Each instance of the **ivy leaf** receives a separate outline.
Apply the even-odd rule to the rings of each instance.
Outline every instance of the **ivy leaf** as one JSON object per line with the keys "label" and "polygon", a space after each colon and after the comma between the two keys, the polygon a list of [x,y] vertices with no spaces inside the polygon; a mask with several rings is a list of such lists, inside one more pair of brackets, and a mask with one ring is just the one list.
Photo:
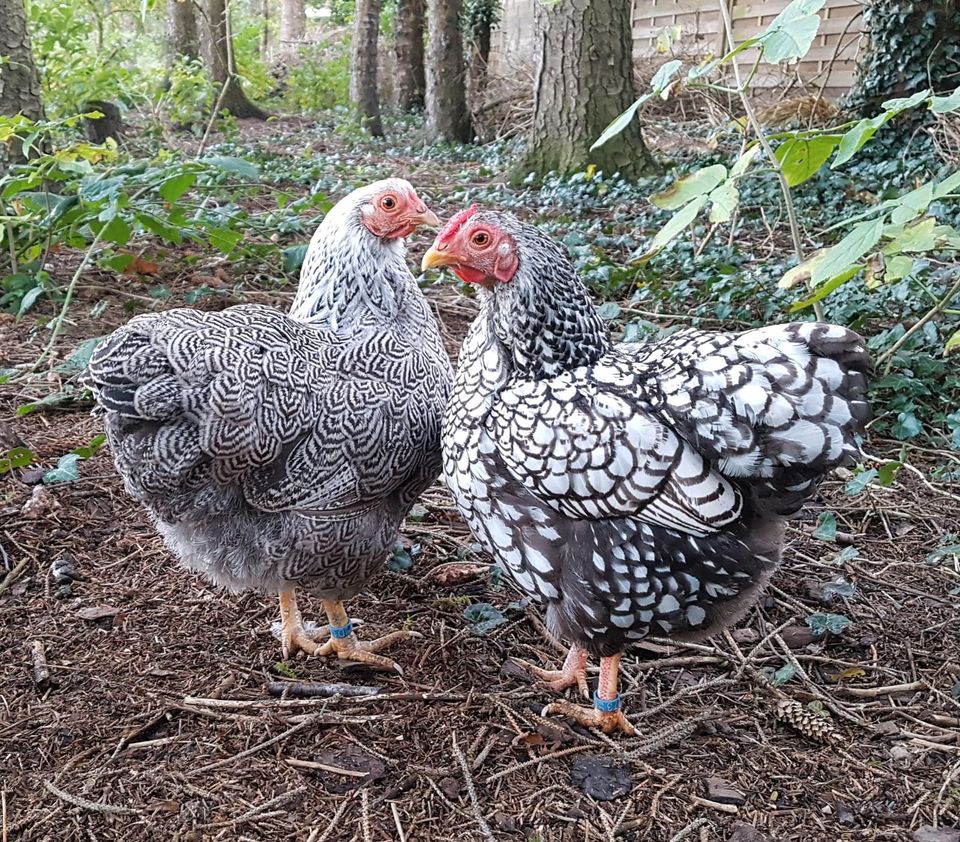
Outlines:
{"label": "ivy leaf", "polygon": [[891,427],[891,432],[897,439],[904,440],[916,437],[922,432],[923,428],[922,424],[913,411],[905,411],[898,414],[897,422]]}
{"label": "ivy leaf", "polygon": [[619,305],[615,302],[606,302],[597,308],[598,315],[605,321],[611,321],[615,319],[620,315],[621,309]]}
{"label": "ivy leaf", "polygon": [[777,670],[773,673],[772,680],[773,685],[779,687],[786,683],[796,674],[797,670],[796,666],[793,662],[789,662]]}
{"label": "ivy leaf", "polygon": [[812,282],[815,286],[848,270],[851,264],[855,263],[875,246],[881,237],[885,222],[882,217],[857,224],[840,242],[829,249],[812,273]]}
{"label": "ivy leaf", "polygon": [[674,182],[668,189],[651,195],[649,200],[657,207],[668,210],[675,210],[682,207],[695,198],[711,192],[727,178],[727,168],[721,164],[716,164],[699,170]]}
{"label": "ivy leaf", "polygon": [[402,572],[408,570],[413,564],[413,559],[412,554],[403,547],[403,545],[398,543],[394,548],[392,556],[387,562],[387,568],[394,572]]}
{"label": "ivy leaf", "polygon": [[287,274],[292,274],[298,271],[301,267],[305,258],[308,248],[308,244],[302,244],[287,247],[282,250],[283,269]]}
{"label": "ivy leaf", "polygon": [[75,482],[79,477],[78,464],[81,458],[77,453],[68,453],[60,458],[56,467],[46,472],[43,476],[42,481],[46,484]]}
{"label": "ivy leaf", "polygon": [[699,195],[687,204],[675,214],[671,218],[656,234],[646,251],[637,258],[641,261],[645,261],[657,253],[668,244],[693,222],[698,213],[707,201],[707,195]]}
{"label": "ivy leaf", "polygon": [[159,191],[161,197],[166,201],[171,203],[175,202],[185,193],[191,188],[196,181],[196,175],[193,173],[182,173],[168,179],[160,186]]}
{"label": "ivy leaf", "polygon": [[466,607],[463,612],[464,619],[471,625],[473,631],[478,634],[484,634],[506,623],[506,617],[492,605],[488,603],[475,603]]}
{"label": "ivy leaf", "polygon": [[796,186],[811,178],[827,160],[837,146],[841,136],[832,134],[809,137],[793,137],[781,144],[774,153],[790,186]]}
{"label": "ivy leaf", "polygon": [[824,585],[821,594],[821,598],[826,604],[838,598],[846,600],[852,599],[856,594],[856,585],[848,581],[842,577]]}
{"label": "ivy leaf", "polygon": [[809,50],[820,26],[819,10],[824,6],[826,0],[793,0],[774,20],[763,34],[758,39],[763,49],[763,59],[767,62],[773,64],[802,58]]}
{"label": "ivy leaf", "polygon": [[44,291],[43,286],[38,284],[27,291],[20,300],[20,304],[16,315],[18,319],[29,311],[40,296]]}
{"label": "ivy leaf", "polygon": [[845,615],[825,612],[817,612],[810,615],[806,618],[806,623],[813,633],[818,637],[828,633],[839,635],[852,625],[852,621]]}
{"label": "ivy leaf", "polygon": [[831,511],[825,511],[819,515],[816,529],[813,533],[813,538],[824,541],[835,541],[837,532],[837,523],[835,514]]}
{"label": "ivy leaf", "polygon": [[877,478],[880,475],[876,469],[871,469],[858,473],[854,478],[847,483],[844,489],[845,493],[851,496],[855,496],[863,492],[873,479]]}
{"label": "ivy leaf", "polygon": [[56,371],[67,374],[76,374],[84,371],[87,367],[94,351],[103,338],[102,336],[89,338],[80,343],[66,360],[56,366]]}
{"label": "ivy leaf", "polygon": [[255,181],[259,180],[260,174],[259,169],[256,165],[245,159],[236,157],[214,156],[200,158],[200,162],[220,169],[233,175]]}

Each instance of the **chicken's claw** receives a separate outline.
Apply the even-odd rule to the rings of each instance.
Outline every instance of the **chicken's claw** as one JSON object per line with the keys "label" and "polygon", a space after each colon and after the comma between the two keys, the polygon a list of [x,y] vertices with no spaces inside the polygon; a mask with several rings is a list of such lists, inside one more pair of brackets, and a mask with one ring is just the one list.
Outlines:
{"label": "chicken's claw", "polygon": [[541,716],[556,715],[567,716],[586,728],[598,729],[607,734],[611,734],[619,730],[629,736],[635,736],[638,732],[625,716],[619,707],[614,711],[602,711],[594,707],[587,707],[574,704],[566,700],[559,700],[544,707]]}
{"label": "chicken's claw", "polygon": [[551,670],[545,669],[519,658],[511,659],[526,671],[539,680],[537,686],[557,694],[561,694],[568,688],[576,686],[583,697],[589,700],[590,696],[585,664],[578,664],[571,668],[565,666],[562,670]]}

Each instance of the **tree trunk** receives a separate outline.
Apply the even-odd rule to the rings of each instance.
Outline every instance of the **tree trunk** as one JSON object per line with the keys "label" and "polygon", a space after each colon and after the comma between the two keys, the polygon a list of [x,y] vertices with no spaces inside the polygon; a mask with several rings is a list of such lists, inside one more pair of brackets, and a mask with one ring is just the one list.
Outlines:
{"label": "tree trunk", "polygon": [[[956,88],[960,75],[960,52],[956,49],[960,39],[960,2],[956,0],[933,0],[923,3],[905,3],[894,0],[870,0],[864,10],[865,28],[869,36],[866,47],[859,60],[857,76],[853,87],[845,99],[845,106],[865,116],[873,116],[883,101],[889,98],[909,95],[930,86],[938,93],[946,93]],[[894,131],[900,129],[912,133],[916,128],[908,120],[898,120],[891,125]]]}
{"label": "tree trunk", "polygon": [[354,31],[351,58],[350,98],[356,103],[360,118],[371,135],[377,137],[383,136],[380,111],[377,75],[377,51],[379,31],[379,22],[382,0],[357,0],[355,14]]}
{"label": "tree trunk", "polygon": [[[42,120],[45,116],[40,96],[41,92],[39,78],[32,54],[23,0],[0,0],[0,20],[6,21],[0,29],[0,55],[3,59],[0,63],[0,115],[11,116],[22,114],[32,120]],[[18,143],[9,145],[0,143],[0,174],[4,173],[8,164],[22,160],[22,151]]]}
{"label": "tree trunk", "polygon": [[270,17],[269,0],[261,0],[260,5],[261,28],[260,37],[260,53],[261,59],[264,63],[268,63],[269,47]]}
{"label": "tree trunk", "polygon": [[394,20],[395,36],[395,47],[397,67],[395,80],[397,104],[402,111],[422,110],[424,103],[425,81],[424,58],[424,0],[399,0]]}
{"label": "tree trunk", "polygon": [[198,30],[194,8],[193,0],[167,0],[167,27],[166,31],[167,45],[167,61],[168,67],[176,62],[178,58],[182,57],[192,60],[196,59],[200,56]]}
{"label": "tree trunk", "polygon": [[486,87],[487,73],[491,43],[492,26],[497,22],[499,14],[499,0],[473,0],[466,23],[468,47],[467,52],[468,100],[474,110],[482,103],[484,88]]}
{"label": "tree trunk", "polygon": [[219,109],[227,109],[234,117],[245,118],[267,119],[266,113],[250,102],[243,90],[235,74],[227,0],[206,0],[207,25],[209,33],[205,43],[207,51],[206,59],[211,78],[221,86],[225,86],[219,99]]}
{"label": "tree trunk", "polygon": [[463,0],[427,0],[428,34],[426,65],[426,126],[428,139],[433,143],[440,140],[468,142],[472,139],[472,129],[470,116],[466,104],[464,60],[460,21]]}
{"label": "tree trunk", "polygon": [[288,65],[298,62],[299,52],[305,38],[306,28],[305,0],[281,0],[279,38],[280,61]]}
{"label": "tree trunk", "polygon": [[592,153],[588,150],[604,128],[632,104],[636,97],[633,80],[630,4],[619,0],[561,0],[555,4],[536,3],[536,52],[540,54],[534,84],[534,115],[525,159],[514,175],[521,177],[532,171],[542,174],[552,171],[567,173],[583,170],[591,163],[608,175],[618,172],[628,179],[657,170],[657,166],[644,144],[639,123],[635,120],[619,135]]}

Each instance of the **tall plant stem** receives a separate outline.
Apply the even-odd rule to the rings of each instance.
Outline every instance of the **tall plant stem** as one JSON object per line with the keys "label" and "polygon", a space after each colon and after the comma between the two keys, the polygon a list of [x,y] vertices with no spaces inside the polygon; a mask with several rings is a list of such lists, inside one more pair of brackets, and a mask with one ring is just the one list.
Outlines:
{"label": "tall plant stem", "polygon": [[[783,171],[781,164],[777,159],[761,126],[748,96],[749,82],[744,84],[736,57],[732,61],[732,67],[736,84],[736,90],[748,121],[778,178],[783,198],[794,250],[798,263],[803,262],[804,254],[801,236],[791,190]],[[732,51],[735,47],[732,21],[727,0],[718,0],[721,15],[729,47]],[[821,301],[813,304],[814,313],[820,322],[824,317]]]}

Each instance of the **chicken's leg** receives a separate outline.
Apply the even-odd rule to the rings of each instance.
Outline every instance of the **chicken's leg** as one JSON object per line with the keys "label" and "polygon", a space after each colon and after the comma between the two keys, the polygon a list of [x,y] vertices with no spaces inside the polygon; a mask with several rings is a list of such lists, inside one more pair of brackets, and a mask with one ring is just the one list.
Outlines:
{"label": "chicken's leg", "polygon": [[536,666],[522,659],[512,659],[531,674],[540,680],[540,685],[555,693],[562,693],[566,688],[576,686],[584,698],[589,699],[590,695],[587,681],[586,666],[588,654],[582,647],[572,645],[560,670],[547,670]]}
{"label": "chicken's leg", "polygon": [[565,700],[560,700],[547,705],[541,715],[556,714],[568,716],[587,728],[599,728],[605,733],[612,733],[618,729],[630,736],[636,735],[636,730],[620,710],[620,699],[618,691],[618,681],[620,654],[600,658],[600,674],[597,691],[594,695],[594,708],[589,708],[575,705]]}
{"label": "chicken's leg", "polygon": [[279,597],[281,620],[281,626],[280,635],[283,658],[287,659],[301,650],[313,655],[317,654],[320,647],[319,641],[329,636],[329,629],[326,625],[317,629],[311,634],[307,632],[303,624],[301,615],[297,605],[295,588],[280,590]]}
{"label": "chicken's leg", "polygon": [[398,664],[386,657],[374,654],[401,640],[422,637],[419,633],[412,631],[395,631],[372,641],[359,641],[353,630],[353,626],[341,601],[321,600],[329,621],[330,639],[317,648],[316,654],[325,655],[336,654],[340,659],[354,661],[393,671],[402,675],[402,670]]}

